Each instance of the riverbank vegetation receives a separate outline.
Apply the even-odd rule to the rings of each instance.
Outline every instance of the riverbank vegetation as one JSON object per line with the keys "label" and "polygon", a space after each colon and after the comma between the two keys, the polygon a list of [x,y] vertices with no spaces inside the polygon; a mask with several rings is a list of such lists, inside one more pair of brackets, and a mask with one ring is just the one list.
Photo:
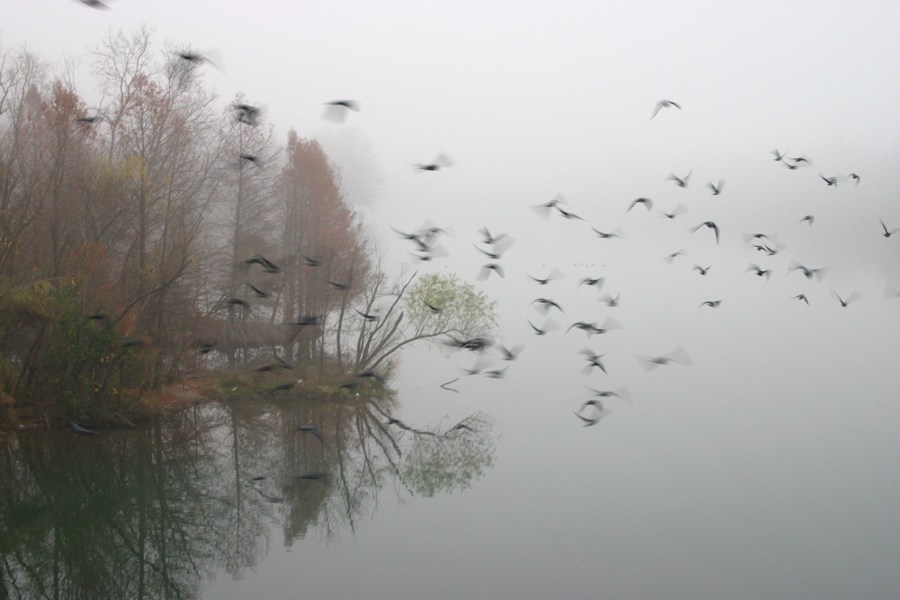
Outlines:
{"label": "riverbank vegetation", "polygon": [[28,51],[0,48],[0,424],[60,427],[71,421],[102,425],[128,424],[167,401],[166,390],[189,377],[201,382],[191,389],[199,398],[235,391],[282,396],[321,390],[337,392],[382,386],[400,349],[416,341],[483,335],[493,326],[493,306],[482,293],[450,276],[418,277],[374,258],[375,252],[341,185],[340,174],[318,142],[291,131],[283,148],[255,102],[239,94],[224,108],[204,83],[202,63],[184,59],[184,48],[154,52],[148,29],[130,34],[110,34],[90,56],[100,104],[89,105],[69,74],[57,74]]}

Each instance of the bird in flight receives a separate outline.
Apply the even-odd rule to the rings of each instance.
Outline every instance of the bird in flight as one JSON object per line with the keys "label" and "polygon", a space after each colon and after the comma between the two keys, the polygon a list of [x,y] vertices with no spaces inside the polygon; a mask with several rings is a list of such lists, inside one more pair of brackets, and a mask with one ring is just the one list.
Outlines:
{"label": "bird in flight", "polygon": [[353,100],[333,100],[335,101],[325,102],[324,118],[335,123],[343,123],[346,119],[348,111],[359,112],[359,104]]}
{"label": "bird in flight", "polygon": [[760,277],[765,276],[767,280],[771,277],[771,270],[763,269],[757,265],[753,264],[750,264],[747,269],[747,272],[752,272],[756,275]]}
{"label": "bird in flight", "polygon": [[[583,427],[593,426],[597,424],[601,419],[611,414],[610,410],[605,408],[600,400],[593,399],[586,402],[576,411],[574,413],[583,423]],[[583,414],[588,407],[594,409],[587,415]]]}
{"label": "bird in flight", "polygon": [[720,194],[724,185],[724,181],[720,180],[718,185],[714,184],[710,181],[707,185],[710,189],[713,196],[716,196]]}
{"label": "bird in flight", "polygon": [[858,185],[861,179],[861,177],[857,174],[853,172],[852,172],[848,174],[849,178],[854,180],[855,184]]}
{"label": "bird in flight", "polygon": [[686,206],[682,203],[677,204],[671,212],[659,211],[662,215],[671,220],[678,216],[687,212],[688,210]]}
{"label": "bird in flight", "polygon": [[660,366],[668,365],[674,363],[685,365],[690,365],[692,362],[689,356],[683,348],[679,347],[667,354],[653,357],[637,357],[643,368],[647,371],[653,370]]}
{"label": "bird in flight", "polygon": [[793,260],[788,269],[788,273],[799,270],[807,279],[811,279],[815,276],[818,281],[824,274],[827,269],[821,268],[809,268]]}
{"label": "bird in flight", "polygon": [[835,291],[832,292],[841,305],[841,306],[845,308],[852,302],[856,301],[862,297],[860,293],[856,291],[852,292],[847,298],[843,298]]}
{"label": "bird in flight", "polygon": [[808,305],[810,304],[808,299],[806,295],[802,293],[799,294],[793,297],[794,299],[799,300],[804,302]]}
{"label": "bird in flight", "polygon": [[671,174],[665,179],[674,181],[676,185],[682,188],[687,188],[692,171],[690,169],[689,173],[682,178],[674,174]]}
{"label": "bird in flight", "polygon": [[658,113],[658,112],[664,108],[675,108],[681,110],[681,106],[675,102],[670,100],[663,99],[658,102],[654,108],[650,118],[652,121]]}
{"label": "bird in flight", "polygon": [[559,279],[562,277],[562,273],[558,269],[554,268],[550,272],[546,277],[542,278],[536,277],[529,274],[528,273],[528,277],[535,281],[540,285],[547,285],[550,281]]}
{"label": "bird in flight", "polygon": [[716,308],[719,307],[722,301],[720,300],[708,300],[710,301],[705,301],[701,303],[699,307],[708,306],[712,308]]}
{"label": "bird in flight", "polygon": [[718,245],[719,241],[719,230],[717,226],[714,222],[710,221],[706,221],[696,226],[689,231],[693,232],[697,232],[701,227],[706,227],[713,230],[715,234],[716,242]]}
{"label": "bird in flight", "polygon": [[598,354],[586,347],[580,351],[580,354],[584,355],[588,364],[582,369],[582,374],[590,374],[595,367],[600,369],[602,372],[607,373],[607,371],[601,360],[605,354]]}
{"label": "bird in flight", "polygon": [[820,178],[830,187],[835,187],[836,189],[838,181],[836,177],[826,177],[820,173]]}
{"label": "bird in flight", "polygon": [[815,218],[813,215],[805,215],[800,221],[800,223],[806,222],[810,227],[813,223]]}
{"label": "bird in flight", "polygon": [[643,197],[633,200],[626,211],[626,213],[628,212],[638,204],[642,204],[646,208],[648,212],[652,209],[653,204],[651,199]]}
{"label": "bird in flight", "polygon": [[893,234],[899,232],[900,228],[896,228],[889,230],[882,219],[880,223],[884,231],[882,235],[886,238],[890,238]]}
{"label": "bird in flight", "polygon": [[444,153],[439,153],[432,163],[413,163],[415,168],[420,171],[429,171],[433,172],[445,168],[453,166],[456,163]]}
{"label": "bird in flight", "polygon": [[780,153],[777,149],[777,148],[772,150],[772,154],[773,154],[775,158],[773,159],[777,162],[783,162],[785,157],[787,153]]}
{"label": "bird in flight", "polygon": [[711,265],[704,268],[699,265],[695,264],[692,269],[698,271],[701,276],[705,276],[710,269],[711,269]]}
{"label": "bird in flight", "polygon": [[564,311],[559,304],[553,300],[546,298],[540,297],[531,302],[534,304],[536,303],[540,305],[541,310],[545,315],[549,310],[551,308],[555,308],[562,312]]}

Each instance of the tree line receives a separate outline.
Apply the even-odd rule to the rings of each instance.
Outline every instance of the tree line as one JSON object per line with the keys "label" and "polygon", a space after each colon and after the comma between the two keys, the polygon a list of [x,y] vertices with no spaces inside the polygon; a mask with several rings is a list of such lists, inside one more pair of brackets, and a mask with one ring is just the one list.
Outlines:
{"label": "tree line", "polygon": [[[431,314],[418,307],[404,311],[403,293],[416,276],[407,273],[391,286],[365,235],[364,227],[342,191],[339,174],[318,142],[291,131],[281,147],[263,113],[241,94],[223,109],[204,82],[202,66],[172,50],[154,52],[150,30],[112,33],[90,55],[100,100],[89,106],[69,73],[53,75],[49,66],[25,50],[0,48],[0,407],[23,410],[51,425],[64,419],[127,420],[141,392],[175,380],[188,372],[217,367],[237,368],[273,357],[292,374],[354,373],[377,367],[387,371],[395,351],[414,339],[482,331],[493,321],[493,309],[484,296],[453,279],[434,277],[417,280],[418,298],[451,290],[449,298],[431,297],[433,303],[446,303],[444,315]],[[475,313],[453,310],[453,298],[483,309]]]}

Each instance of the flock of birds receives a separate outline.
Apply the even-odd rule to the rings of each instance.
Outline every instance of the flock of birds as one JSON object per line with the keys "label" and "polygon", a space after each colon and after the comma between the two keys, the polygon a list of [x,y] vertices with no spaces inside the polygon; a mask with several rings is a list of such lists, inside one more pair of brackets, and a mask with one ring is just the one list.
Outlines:
{"label": "flock of birds", "polygon": [[[507,367],[497,368],[487,353],[494,349],[504,362],[516,361],[523,348],[522,344],[510,347],[484,338],[450,339],[448,346],[477,354],[474,364],[462,372],[467,376],[505,377]],[[476,279],[482,282],[492,277],[504,278],[506,274],[503,258],[516,241],[507,234],[493,232],[483,226],[473,248],[487,260],[480,265]],[[442,237],[450,235],[449,229],[427,224],[413,231],[393,230],[412,245],[411,255],[418,261],[429,262],[448,256],[441,242]],[[749,262],[745,273],[769,280],[772,276],[774,267],[763,264],[768,258],[781,254],[786,248],[774,233],[744,233],[745,245],[763,258]],[[630,401],[632,396],[627,389],[590,389],[593,396],[575,409],[575,415],[586,426],[595,425],[611,412],[602,401],[612,398]],[[562,303],[541,294],[529,304],[545,318],[541,323],[527,321],[535,336],[544,336],[562,327],[548,315],[552,312],[563,315]],[[637,356],[639,363],[647,370],[673,364],[690,365],[692,359],[682,347],[659,356]],[[630,202],[625,212],[638,211],[655,212],[673,222],[689,211],[683,202],[668,211],[655,206],[650,197],[638,197]],[[561,196],[532,207],[544,219],[554,215],[568,221],[581,222],[586,220],[569,208]],[[582,320],[572,322],[563,334],[577,328],[591,338],[623,327],[616,319],[609,317],[600,322]],[[349,113],[360,111],[358,101],[343,99],[324,103],[324,118],[336,123],[343,123]],[[772,155],[775,163],[790,171],[812,168],[813,162],[804,155],[793,156],[774,148]],[[620,296],[602,292],[606,277],[598,276],[581,278],[576,287],[592,287],[601,292],[600,301],[610,309],[619,306]],[[238,103],[232,106],[236,120],[249,126],[257,126],[262,115],[262,107]],[[707,220],[691,225],[686,232],[699,236],[707,235],[717,247],[721,241],[722,229],[716,221]],[[587,375],[596,370],[607,373],[604,356],[586,347],[579,352],[585,363],[581,373]],[[454,161],[442,152],[431,161],[411,164],[416,171],[433,173],[454,166]],[[807,280],[820,281],[828,269],[806,265],[791,259],[786,273],[800,272]],[[850,180],[857,187],[863,178],[851,171],[847,176],[818,174],[825,187],[836,188]],[[175,53],[178,58],[192,64],[220,67],[209,55],[186,50]],[[665,111],[682,111],[682,105],[670,99],[663,99],[656,103],[650,115],[651,121]],[[862,297],[858,290],[842,294],[832,289],[831,296],[844,309]],[[625,239],[625,234],[619,229],[590,227],[600,240]],[[545,286],[562,277],[561,270],[553,268],[544,276],[527,275],[536,285]],[[258,264],[268,273],[278,273],[281,267],[264,257],[256,256],[246,260],[246,265]],[[690,187],[693,170],[682,175],[672,173],[665,178],[679,188]],[[720,196],[725,190],[725,180],[710,181],[705,186],[712,196]],[[880,233],[886,239],[900,232],[900,227],[891,228],[880,218]],[[225,304],[251,310],[248,301],[240,297],[225,298]],[[703,278],[713,269],[713,264],[694,264],[690,269]],[[722,298],[711,298],[700,303],[698,309],[716,309],[722,305]],[[301,327],[320,324],[320,317],[312,315],[299,318],[296,324]],[[256,298],[266,298],[270,293],[247,281],[248,288]],[[79,0],[82,4],[97,9],[109,9],[108,5],[100,0]],[[670,263],[688,255],[683,249],[661,258]],[[805,214],[797,223],[811,228],[816,220],[814,214]],[[243,153],[238,161],[258,164],[259,157],[251,153]],[[437,301],[425,300],[428,310],[436,314],[442,310]],[[810,299],[806,292],[800,292],[791,299],[809,305]],[[357,311],[362,319],[373,322],[379,318],[377,313],[367,314]],[[86,123],[95,123],[103,118],[99,114],[78,119]],[[307,266],[315,268],[319,263],[314,257],[303,257]],[[384,382],[376,373],[368,372],[358,375]],[[329,281],[337,289],[346,289],[348,282]],[[440,385],[444,389],[456,392],[451,386],[458,378]],[[889,287],[886,296],[897,298],[900,293]],[[214,350],[210,343],[201,348],[201,353]],[[289,367],[282,362],[271,366]]]}
{"label": "flock of birds", "polygon": [[[524,345],[508,346],[485,338],[468,339],[451,339],[447,344],[452,348],[472,352],[477,355],[471,367],[461,369],[464,376],[504,377],[509,365],[497,369],[495,352],[503,362],[516,361]],[[487,227],[481,227],[474,247],[478,254],[487,259],[480,267],[475,279],[483,281],[493,277],[504,278],[506,274],[503,258],[516,241],[507,234],[494,232]],[[418,261],[429,262],[449,255],[441,243],[442,237],[452,235],[450,227],[438,227],[427,222],[414,231],[403,231],[392,227],[394,232],[412,245],[409,253]],[[746,265],[745,273],[769,280],[775,271],[775,265],[765,263],[772,257],[785,254],[786,247],[775,233],[743,233],[743,240],[747,250],[762,256]],[[613,397],[630,402],[632,398],[628,388],[598,389],[588,386],[592,396],[573,411],[583,426],[593,426],[612,412],[603,403]],[[558,317],[564,314],[561,301],[540,294],[529,305],[545,318],[540,322],[527,318],[527,323],[535,336],[544,336],[563,327],[550,315]],[[678,347],[670,353],[657,356],[637,356],[638,363],[647,371],[672,364],[689,365],[693,362],[684,348]],[[584,332],[590,338],[624,327],[615,318],[607,317],[603,321],[575,320],[563,332],[563,336],[574,329]],[[586,221],[566,205],[562,196],[532,207],[543,218],[554,216],[568,221],[581,222]],[[651,197],[638,197],[630,202],[624,212],[636,210],[654,211],[671,222],[689,211],[684,204],[679,202],[670,212],[655,207]],[[575,288],[592,287],[600,292],[599,301],[609,308],[618,307],[621,295],[601,292],[607,277],[593,276],[579,279]],[[609,374],[603,360],[606,355],[585,346],[579,353],[584,361],[581,373],[587,376],[596,370]],[[820,282],[828,270],[824,267],[803,264],[789,259],[786,276],[799,273],[807,280]],[[812,167],[812,161],[804,156],[791,156],[774,148],[772,155],[774,162],[791,171]],[[688,234],[707,235],[716,247],[721,243],[722,230],[716,221],[706,220],[686,228]],[[858,187],[862,178],[858,173],[852,172],[845,176],[818,174],[828,189],[849,182]],[[525,274],[538,286],[544,287],[563,276],[559,268],[552,268],[548,273],[539,275]],[[831,296],[840,307],[845,308],[862,298],[861,292],[840,293],[831,289]],[[602,240],[627,238],[621,229],[599,228],[591,225],[591,230]],[[681,189],[689,188],[692,173],[690,169],[685,175],[671,174],[665,179]],[[680,104],[670,100],[660,100],[653,109],[651,119],[667,108],[681,110]],[[707,182],[706,187],[713,197],[723,194],[725,181]],[[716,309],[724,303],[720,297],[699,302],[698,309]],[[713,269],[713,264],[693,264],[691,270],[703,278]],[[891,238],[900,228],[889,228],[883,219],[879,219],[880,233],[884,238]],[[661,258],[669,263],[688,255],[684,250],[678,250]],[[798,220],[798,226],[812,227],[816,217],[809,213]],[[801,292],[791,297],[792,301],[810,304],[809,292]],[[900,293],[887,285],[885,296],[891,298],[900,297]],[[452,385],[457,378],[440,385],[444,389],[456,392]],[[426,300],[429,311],[438,312],[441,308]],[[439,170],[435,164],[427,170]]]}

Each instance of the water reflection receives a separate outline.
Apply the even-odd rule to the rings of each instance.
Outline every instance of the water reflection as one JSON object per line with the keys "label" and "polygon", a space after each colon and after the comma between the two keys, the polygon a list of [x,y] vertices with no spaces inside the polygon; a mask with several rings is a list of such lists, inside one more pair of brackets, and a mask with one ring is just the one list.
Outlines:
{"label": "water reflection", "polygon": [[393,400],[359,400],[351,401],[305,400],[285,406],[252,400],[203,406],[154,422],[141,431],[110,433],[89,437],[60,434],[11,434],[0,438],[0,598],[198,598],[201,581],[222,568],[235,577],[264,557],[271,533],[280,527],[286,547],[311,535],[330,540],[377,509],[380,494],[432,496],[466,488],[492,464],[495,450],[490,421],[479,413],[458,423],[419,428],[390,417]]}

